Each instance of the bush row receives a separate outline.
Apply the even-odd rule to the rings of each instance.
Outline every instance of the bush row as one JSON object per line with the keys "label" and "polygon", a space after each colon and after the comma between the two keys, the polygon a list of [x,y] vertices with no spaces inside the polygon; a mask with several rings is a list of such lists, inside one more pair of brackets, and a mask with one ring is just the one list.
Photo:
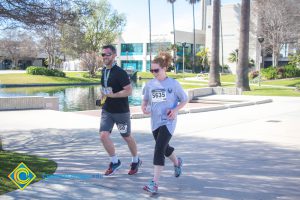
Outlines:
{"label": "bush row", "polygon": [[[295,66],[291,65],[287,65],[283,67],[270,67],[262,69],[261,72],[262,77],[269,80],[272,79],[278,79],[287,78],[300,77],[300,69]],[[252,73],[251,71],[250,78],[252,79],[258,76],[258,71],[253,71]]]}
{"label": "bush row", "polygon": [[30,66],[31,67],[27,67],[26,70],[27,73],[33,75],[41,75],[50,76],[61,77],[65,77],[66,75],[65,73],[59,70],[55,69],[49,69],[44,67]]}

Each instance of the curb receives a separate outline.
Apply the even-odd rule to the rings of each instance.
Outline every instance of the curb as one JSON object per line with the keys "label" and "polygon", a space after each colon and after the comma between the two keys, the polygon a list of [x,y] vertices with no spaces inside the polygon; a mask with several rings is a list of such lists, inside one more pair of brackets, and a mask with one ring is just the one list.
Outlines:
{"label": "curb", "polygon": [[[233,104],[222,105],[209,107],[196,108],[192,108],[180,110],[178,114],[184,114],[195,113],[204,112],[221,110],[226,109],[235,108],[239,107],[256,105],[273,102],[273,100],[271,99],[263,99],[265,100],[249,101],[244,101],[239,103]],[[138,113],[131,114],[131,119],[137,119],[148,118],[151,116],[148,114],[143,114],[142,112],[138,112]]]}

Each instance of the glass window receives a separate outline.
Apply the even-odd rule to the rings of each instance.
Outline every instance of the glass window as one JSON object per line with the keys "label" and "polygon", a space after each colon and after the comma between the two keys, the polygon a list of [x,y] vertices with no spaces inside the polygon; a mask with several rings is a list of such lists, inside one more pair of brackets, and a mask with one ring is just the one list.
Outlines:
{"label": "glass window", "polygon": [[142,71],[142,63],[144,63],[140,60],[132,60],[124,61],[125,60],[121,61],[121,68],[125,69],[126,70],[141,71]]}
{"label": "glass window", "polygon": [[143,43],[127,43],[125,44],[121,44],[121,54],[122,56],[133,55],[143,55]]}
{"label": "glass window", "polygon": [[[187,43],[186,42],[185,51],[185,56],[188,56],[192,55],[192,50],[193,44]],[[182,56],[183,54],[183,49],[182,44],[178,44],[177,54],[178,56]]]}

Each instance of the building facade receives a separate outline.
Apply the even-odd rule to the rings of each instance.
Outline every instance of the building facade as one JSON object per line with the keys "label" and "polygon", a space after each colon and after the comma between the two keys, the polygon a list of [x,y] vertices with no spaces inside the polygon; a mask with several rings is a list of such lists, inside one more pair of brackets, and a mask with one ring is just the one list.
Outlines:
{"label": "building facade", "polygon": [[[174,38],[172,33],[169,34],[152,35],[151,42],[151,48],[152,50],[150,55],[150,43],[149,38],[139,39],[137,40],[133,38],[126,38],[122,36],[118,38],[116,42],[117,52],[118,57],[116,58],[118,65],[127,70],[140,71],[150,71],[150,61],[156,56],[159,51],[170,51],[174,55],[172,48]],[[182,61],[179,59],[182,58],[183,51],[182,44],[186,42],[185,55],[187,56],[191,56],[193,47],[193,32],[175,31],[176,37],[176,46],[177,50],[176,57],[177,59],[176,70],[182,70]],[[195,36],[195,46],[196,52],[205,45],[205,32],[203,31],[197,30]]]}
{"label": "building facade", "polygon": [[[237,62],[233,63],[229,61],[230,53],[237,52],[238,54],[239,44],[240,24],[240,20],[241,4],[230,4],[228,5],[222,5],[221,7],[220,42],[220,56],[219,54],[220,61],[220,65],[228,65],[232,73],[236,75]],[[212,39],[212,5],[207,6],[206,39],[205,43],[207,48],[211,51]],[[258,45],[256,41],[256,36],[250,32],[249,37],[249,59],[256,60],[256,50]]]}

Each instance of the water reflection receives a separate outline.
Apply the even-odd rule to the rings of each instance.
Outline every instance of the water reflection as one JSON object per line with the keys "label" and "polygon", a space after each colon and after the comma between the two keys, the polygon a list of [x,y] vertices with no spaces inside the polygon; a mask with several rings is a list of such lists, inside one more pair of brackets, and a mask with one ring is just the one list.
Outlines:
{"label": "water reflection", "polygon": [[[99,109],[99,107],[95,106],[95,100],[99,97],[100,93],[100,85],[94,85],[92,86],[66,86],[44,87],[33,87],[11,88],[0,88],[0,97],[19,96],[55,96],[59,98],[59,111],[78,111]],[[133,87],[133,91],[132,96],[129,97],[129,102],[131,106],[141,105],[142,92],[142,88],[146,82],[138,81],[140,82],[132,83]]]}

